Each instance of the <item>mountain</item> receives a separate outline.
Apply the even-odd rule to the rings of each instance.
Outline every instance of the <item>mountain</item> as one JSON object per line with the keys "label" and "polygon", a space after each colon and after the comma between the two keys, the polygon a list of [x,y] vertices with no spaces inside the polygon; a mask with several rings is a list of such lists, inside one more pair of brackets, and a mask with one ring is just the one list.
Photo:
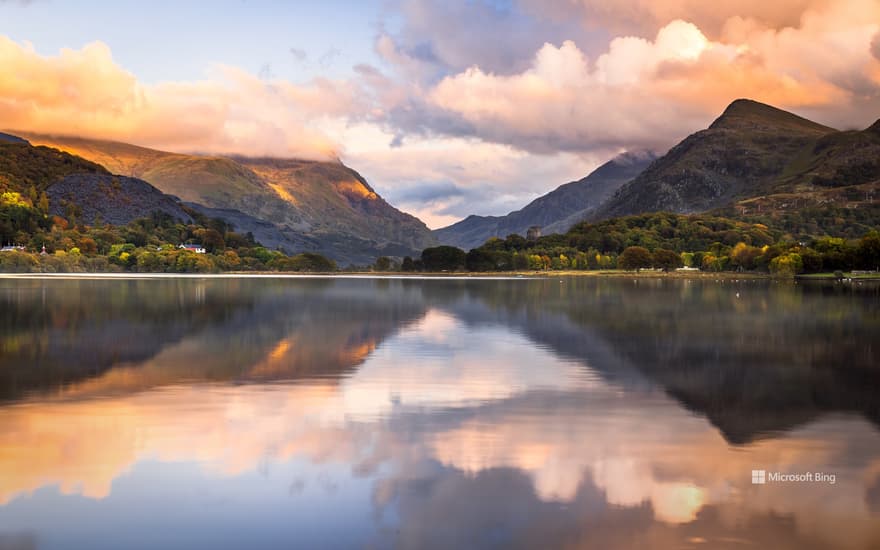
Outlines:
{"label": "mountain", "polygon": [[185,223],[193,223],[193,219],[183,208],[178,200],[162,192],[145,181],[139,179],[122,176],[93,174],[72,174],[49,186],[46,191],[50,206],[49,213],[70,219],[72,215],[90,225],[99,219],[112,225],[125,225],[150,213],[160,212]]}
{"label": "mountain", "polygon": [[32,187],[35,192],[45,191],[48,186],[72,174],[83,174],[106,175],[110,173],[99,165],[76,156],[47,147],[35,147],[25,142],[7,140],[0,142],[0,192],[8,191],[27,195]]}
{"label": "mountain", "polygon": [[175,198],[166,195],[145,181],[111,174],[101,166],[73,155],[43,146],[34,147],[24,140],[0,139],[0,191],[18,194],[20,198],[8,198],[15,203],[29,200],[36,204],[39,194],[45,193],[49,208],[48,213],[68,218],[73,216],[88,223],[93,223],[97,218],[114,225],[123,225],[156,211],[164,213],[175,219],[190,223],[192,219]]}
{"label": "mountain", "polygon": [[632,153],[626,152],[601,166],[581,180],[567,183],[536,199],[520,210],[501,216],[470,216],[463,220],[447,227],[435,230],[434,234],[441,243],[459,247],[465,250],[480,246],[492,236],[503,238],[511,234],[525,235],[530,226],[541,226],[544,234],[563,233],[576,223],[583,220],[624,184],[635,177],[649,166],[657,157],[651,152]]}
{"label": "mountain", "polygon": [[399,211],[380,197],[361,175],[341,163],[303,160],[189,155],[165,152],[118,142],[24,133],[32,143],[54,147],[80,156],[103,166],[113,172],[142,179],[187,203],[194,203],[234,225],[239,232],[260,230],[266,238],[263,244],[290,253],[306,251],[321,253],[342,263],[370,264],[379,255],[400,256],[416,254],[422,249],[435,243],[429,229],[417,218]]}
{"label": "mountain", "polygon": [[[806,172],[811,168],[824,174],[824,168],[842,160],[841,151],[823,153],[816,147],[828,139],[836,143],[843,133],[771,106],[745,99],[733,101],[711,126],[686,138],[633,180],[620,188],[609,201],[591,215],[591,219],[603,219],[632,214],[657,211],[684,213],[702,212],[730,205],[739,200],[795,190],[801,183],[816,187]],[[866,158],[863,151],[857,151],[853,157]]]}

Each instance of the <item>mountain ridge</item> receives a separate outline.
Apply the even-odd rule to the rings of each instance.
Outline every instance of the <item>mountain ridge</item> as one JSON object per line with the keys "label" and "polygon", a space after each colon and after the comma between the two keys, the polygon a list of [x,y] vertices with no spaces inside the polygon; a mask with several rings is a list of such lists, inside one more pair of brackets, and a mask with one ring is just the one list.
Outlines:
{"label": "mountain ridge", "polygon": [[400,256],[417,254],[420,250],[435,243],[433,236],[421,220],[400,211],[379,196],[360,174],[338,161],[332,162],[262,157],[189,155],[162,151],[120,142],[65,136],[19,132],[33,142],[73,153],[107,167],[113,172],[140,178],[187,203],[195,203],[221,216],[229,214],[229,223],[246,222],[249,227],[262,227],[261,220],[275,225],[271,240],[280,249],[288,253],[317,252],[345,264],[370,264],[380,255]]}
{"label": "mountain ridge", "polygon": [[640,175],[618,189],[611,198],[591,215],[590,219],[598,220],[648,212],[665,211],[685,214],[709,211],[730,205],[740,200],[771,194],[790,187],[780,186],[780,180],[787,174],[797,171],[791,163],[809,153],[815,144],[826,136],[839,135],[839,131],[765,104],[750,100],[741,99],[732,102],[708,128],[695,132],[674,146]]}
{"label": "mountain ridge", "polygon": [[618,188],[639,173],[656,159],[656,154],[646,151],[622,153],[600,166],[583,178],[560,185],[553,190],[535,199],[522,208],[502,216],[480,216],[472,215],[457,223],[434,231],[434,234],[441,243],[468,249],[481,245],[490,237],[503,238],[511,234],[525,235],[530,226],[540,226],[545,234],[565,232],[571,226],[585,218]]}

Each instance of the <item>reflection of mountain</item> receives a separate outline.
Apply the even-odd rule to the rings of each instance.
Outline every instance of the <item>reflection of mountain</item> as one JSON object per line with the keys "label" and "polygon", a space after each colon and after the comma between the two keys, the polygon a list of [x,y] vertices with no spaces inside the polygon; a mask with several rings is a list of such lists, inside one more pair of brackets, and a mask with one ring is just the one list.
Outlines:
{"label": "reflection of mountain", "polygon": [[[77,342],[108,320],[120,325],[120,348],[133,336],[149,339],[148,327],[172,323],[181,329],[147,357],[131,357],[68,383],[59,396],[34,396],[0,406],[0,474],[0,505],[0,532],[54,534],[62,547],[95,547],[92,533],[100,533],[105,547],[120,547],[158,525],[175,525],[166,539],[146,538],[151,546],[186,547],[212,533],[211,547],[316,546],[343,531],[376,548],[486,547],[683,548],[702,542],[710,548],[875,548],[880,538],[875,512],[880,432],[860,418],[834,416],[791,427],[828,410],[865,410],[839,404],[844,397],[859,395],[823,353],[810,352],[813,362],[803,366],[789,356],[820,333],[832,331],[840,355],[870,374],[871,349],[861,346],[876,329],[875,297],[842,289],[825,298],[797,287],[691,282],[567,279],[496,281],[194,279],[185,281],[117,281],[78,286],[59,281],[22,283],[17,293],[0,280],[0,294],[16,313],[0,319],[9,330],[24,309],[39,310],[44,287],[51,316],[29,325],[72,336],[46,345],[69,352],[71,364],[85,364],[86,348]],[[756,467],[785,472],[831,470],[838,483],[752,486],[748,471]],[[741,387],[722,388],[736,372],[766,369],[768,393],[780,394],[775,408],[763,392],[751,400]],[[824,368],[834,404],[804,404],[795,398],[815,389]],[[788,433],[732,449],[729,440],[783,427]],[[217,526],[255,534],[249,544],[231,544]],[[2,341],[4,368],[13,364],[14,342],[37,343],[20,338]],[[683,399],[700,398],[693,415],[661,389]],[[718,354],[710,359],[691,350],[713,343]],[[296,383],[235,383],[295,379]],[[702,415],[721,426],[727,441]],[[778,373],[790,373],[788,389]]]}
{"label": "reflection of mountain", "polygon": [[759,282],[736,284],[727,283],[650,280],[637,281],[574,279],[561,284],[555,280],[523,284],[469,285],[458,290],[459,300],[446,306],[471,324],[502,323],[513,325],[530,338],[564,356],[581,359],[610,380],[629,386],[639,383],[638,372],[657,383],[687,407],[708,417],[732,443],[745,443],[763,435],[784,431],[827,412],[856,412],[880,425],[879,375],[880,349],[872,343],[880,331],[877,287],[857,286],[837,289],[769,286]]}
{"label": "reflection of mountain", "polygon": [[4,398],[15,398],[28,391],[65,386],[67,396],[127,390],[187,381],[268,380],[340,375],[360,365],[379,343],[436,307],[471,326],[508,326],[558,355],[584,362],[610,381],[631,390],[657,383],[689,409],[707,416],[731,443],[743,443],[800,425],[827,412],[857,412],[880,425],[880,403],[877,384],[880,348],[871,344],[880,329],[876,287],[782,287],[759,282],[745,283],[603,280],[579,278],[566,280],[511,281],[325,280],[183,280],[103,282],[95,281],[19,281],[1,294],[0,389]]}
{"label": "reflection of mountain", "polygon": [[291,284],[282,280],[243,281],[232,279],[206,280],[171,280],[93,281],[18,281],[6,292],[1,293],[0,324],[3,328],[0,338],[0,397],[15,398],[26,392],[65,386],[65,394],[129,390],[183,381],[274,380],[312,376],[338,376],[362,362],[373,348],[395,331],[424,314],[423,305],[409,300],[389,299],[386,292],[347,281],[307,279]]}

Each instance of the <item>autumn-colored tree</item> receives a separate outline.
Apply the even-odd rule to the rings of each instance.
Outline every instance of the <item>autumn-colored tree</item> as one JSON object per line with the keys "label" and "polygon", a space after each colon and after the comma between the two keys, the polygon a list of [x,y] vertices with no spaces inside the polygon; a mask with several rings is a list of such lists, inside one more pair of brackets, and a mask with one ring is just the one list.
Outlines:
{"label": "autumn-colored tree", "polygon": [[769,267],[771,273],[779,277],[792,277],[803,270],[803,264],[801,256],[796,253],[790,253],[778,256],[771,261]]}
{"label": "autumn-colored tree", "polygon": [[665,272],[681,267],[683,263],[679,254],[667,249],[657,249],[653,254],[653,266],[661,269]]}
{"label": "autumn-colored tree", "polygon": [[640,246],[630,246],[623,250],[618,259],[618,268],[630,271],[637,271],[641,269],[651,267],[653,260],[652,255],[648,249]]}
{"label": "autumn-colored tree", "polygon": [[763,253],[760,248],[748,245],[743,242],[738,242],[733,248],[730,253],[730,262],[733,267],[747,270],[751,270],[755,268],[757,258]]}

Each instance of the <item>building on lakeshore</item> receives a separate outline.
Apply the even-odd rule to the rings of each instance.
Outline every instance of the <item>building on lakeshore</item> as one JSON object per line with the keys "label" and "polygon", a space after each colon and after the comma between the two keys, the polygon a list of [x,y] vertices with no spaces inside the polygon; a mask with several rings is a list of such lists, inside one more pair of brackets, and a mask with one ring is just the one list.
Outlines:
{"label": "building on lakeshore", "polygon": [[206,249],[201,245],[190,243],[180,244],[178,248],[185,250],[193,252],[199,254],[206,254]]}

